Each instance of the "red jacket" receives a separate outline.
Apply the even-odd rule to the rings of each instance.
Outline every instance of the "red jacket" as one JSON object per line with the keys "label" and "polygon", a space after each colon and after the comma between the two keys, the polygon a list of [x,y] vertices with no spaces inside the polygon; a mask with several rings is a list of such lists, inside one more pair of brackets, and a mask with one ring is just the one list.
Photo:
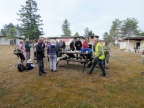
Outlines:
{"label": "red jacket", "polygon": [[88,45],[86,41],[84,41],[82,45],[82,48],[88,48]]}

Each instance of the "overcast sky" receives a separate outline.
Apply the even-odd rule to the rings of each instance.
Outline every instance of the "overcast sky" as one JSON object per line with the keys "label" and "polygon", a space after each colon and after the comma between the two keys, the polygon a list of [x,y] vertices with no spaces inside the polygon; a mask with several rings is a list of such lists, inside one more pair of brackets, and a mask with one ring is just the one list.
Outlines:
{"label": "overcast sky", "polygon": [[[97,35],[99,35],[101,39],[103,37],[102,36],[105,31],[109,31],[110,28],[114,19],[118,18],[121,20],[126,20],[124,19],[131,17],[129,18],[135,17],[139,22],[139,26],[143,31],[144,29],[144,0],[35,0],[38,4],[38,8],[41,9],[37,12],[42,16],[43,24],[45,24],[41,27],[44,29],[45,36],[58,36],[62,35],[62,31],[61,26],[62,25],[65,18],[67,18],[70,23],[70,30],[72,31],[72,35],[74,35],[77,31],[80,35],[84,35],[84,29],[87,27],[91,30]],[[19,18],[16,14],[21,9],[21,5],[25,5],[25,0],[0,0],[0,29],[2,28],[4,24],[12,23],[16,24],[20,23],[16,20]]]}

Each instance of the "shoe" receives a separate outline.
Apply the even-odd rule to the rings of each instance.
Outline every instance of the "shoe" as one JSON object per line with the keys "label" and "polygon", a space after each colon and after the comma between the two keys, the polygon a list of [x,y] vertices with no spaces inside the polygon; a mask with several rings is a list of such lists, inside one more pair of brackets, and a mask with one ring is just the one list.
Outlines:
{"label": "shoe", "polygon": [[50,70],[53,71],[53,69]]}
{"label": "shoe", "polygon": [[88,71],[87,74],[87,75],[91,76],[92,74],[91,75]]}
{"label": "shoe", "polygon": [[45,76],[45,74],[41,74],[38,76]]}
{"label": "shoe", "polygon": [[47,72],[43,72],[43,74],[47,74]]}
{"label": "shoe", "polygon": [[100,76],[106,77],[105,76],[107,75],[100,74]]}
{"label": "shoe", "polygon": [[57,72],[57,70],[52,71],[55,72]]}

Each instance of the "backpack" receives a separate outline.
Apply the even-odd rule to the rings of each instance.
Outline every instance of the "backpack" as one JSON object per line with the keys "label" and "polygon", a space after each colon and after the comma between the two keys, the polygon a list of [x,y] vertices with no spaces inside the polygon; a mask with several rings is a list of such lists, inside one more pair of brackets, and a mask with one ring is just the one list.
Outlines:
{"label": "backpack", "polygon": [[18,71],[21,72],[25,71],[26,69],[26,67],[21,63],[20,62],[17,66]]}
{"label": "backpack", "polygon": [[20,53],[20,49],[19,51],[18,47],[15,47],[14,52],[13,50],[13,54],[18,55]]}

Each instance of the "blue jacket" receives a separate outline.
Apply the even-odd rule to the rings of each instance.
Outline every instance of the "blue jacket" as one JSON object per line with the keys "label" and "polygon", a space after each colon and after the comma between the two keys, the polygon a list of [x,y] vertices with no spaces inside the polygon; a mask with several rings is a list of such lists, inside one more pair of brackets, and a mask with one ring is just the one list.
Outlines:
{"label": "blue jacket", "polygon": [[48,50],[47,51],[48,55],[57,55],[58,53],[58,49],[56,45],[54,44],[52,44],[48,46]]}

